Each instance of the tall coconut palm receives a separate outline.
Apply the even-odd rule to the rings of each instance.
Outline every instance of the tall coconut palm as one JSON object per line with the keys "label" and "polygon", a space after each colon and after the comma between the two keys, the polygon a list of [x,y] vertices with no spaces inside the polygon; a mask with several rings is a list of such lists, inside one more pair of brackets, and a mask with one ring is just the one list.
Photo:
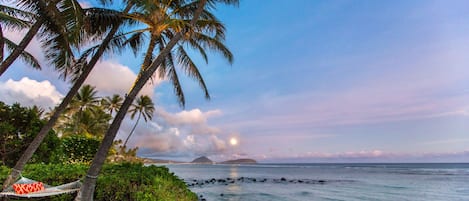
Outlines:
{"label": "tall coconut palm", "polygon": [[121,105],[122,105],[123,99],[120,95],[116,94],[115,94],[111,97],[108,96],[102,99],[101,104],[104,108],[106,110],[112,115],[114,111],[115,112],[118,111]]}
{"label": "tall coconut palm", "polygon": [[[231,53],[220,41],[224,39],[225,28],[221,22],[207,10],[204,9],[199,20],[198,19],[190,33],[186,33],[181,42],[177,44],[176,51],[170,52],[165,58],[165,60],[159,68],[159,76],[168,78],[172,83],[180,104],[184,107],[185,101],[184,94],[180,84],[176,69],[174,64],[179,63],[185,73],[196,80],[204,91],[206,99],[210,98],[207,87],[197,67],[187,53],[184,47],[190,47],[198,51],[207,63],[208,61],[207,54],[204,48],[209,48],[217,51],[224,55],[231,64],[233,57]],[[145,28],[131,31],[132,35],[125,43],[130,45],[136,54],[140,50],[142,41],[144,36],[149,35],[148,47],[144,56],[140,74],[151,63],[151,59],[154,57],[153,52],[157,50],[161,51],[176,33],[187,28],[190,21],[186,17],[190,15],[191,11],[197,2],[188,3],[182,7],[174,8],[178,1],[158,1],[152,4],[142,4],[136,5],[136,9],[127,16],[145,25]]]}
{"label": "tall coconut palm", "polygon": [[134,119],[135,116],[138,112],[138,116],[136,121],[131,131],[125,141],[123,145],[124,149],[126,146],[128,141],[132,135],[136,128],[138,124],[141,117],[143,116],[145,122],[152,119],[155,108],[152,100],[149,96],[145,95],[143,95],[138,98],[137,97],[136,103],[132,104],[131,108],[129,111],[131,119]]}
{"label": "tall coconut palm", "polygon": [[[5,188],[13,183],[18,178],[26,163],[30,160],[34,153],[42,142],[47,134],[59,118],[85,81],[97,62],[106,51],[113,48],[109,46],[113,44],[111,42],[121,25],[126,21],[124,21],[120,12],[114,12],[103,9],[89,9],[85,12],[86,16],[85,27],[93,33],[103,32],[107,32],[106,37],[101,42],[93,51],[89,51],[80,58],[80,64],[83,68],[74,68],[78,71],[73,84],[66,96],[63,98],[61,103],[56,108],[46,124],[42,128],[17,162],[16,164],[3,184],[3,188]],[[131,9],[132,5],[128,4],[122,13],[126,13]],[[87,57],[91,57],[88,62]]]}
{"label": "tall coconut palm", "polygon": [[190,34],[191,27],[195,25],[207,5],[214,7],[216,2],[220,2],[230,4],[235,4],[239,3],[239,0],[200,0],[194,6],[195,10],[192,14],[187,16],[188,18],[192,18],[186,30],[182,30],[176,33],[159,53],[157,56],[138,78],[138,80],[127,95],[122,105],[105,135],[103,140],[95,156],[84,180],[84,182],[75,200],[79,201],[84,200],[92,200],[97,177],[106,158],[108,152],[111,147],[122,122],[130,106],[137,95],[146,83],[152,76],[160,65],[165,61],[166,57],[183,36],[185,34]]}

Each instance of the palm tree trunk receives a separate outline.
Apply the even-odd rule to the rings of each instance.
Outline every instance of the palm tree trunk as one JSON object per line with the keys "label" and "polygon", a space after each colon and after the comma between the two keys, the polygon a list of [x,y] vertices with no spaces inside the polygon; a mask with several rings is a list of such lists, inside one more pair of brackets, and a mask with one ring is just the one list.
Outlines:
{"label": "palm tree trunk", "polygon": [[[145,84],[161,64],[172,49],[179,41],[182,37],[182,33],[178,32],[169,42],[167,45],[152,62],[148,69],[143,72],[141,77],[126,97],[122,105],[107,132],[93,160],[78,194],[74,201],[78,201],[87,200],[85,201],[93,200],[94,190],[96,185],[97,177],[105,161],[108,152],[111,147],[122,122],[129,108],[138,94]],[[207,0],[201,0],[195,13],[193,18],[189,24],[193,26],[198,19],[204,8]]]}
{"label": "palm tree trunk", "polygon": [[[54,111],[47,124],[42,127],[40,131],[17,162],[9,175],[4,183],[3,188],[4,189],[10,185],[16,180],[23,169],[25,165],[31,158],[34,153],[42,142],[45,137],[50,130],[55,124],[57,120],[64,111],[73,98],[77,93],[80,88],[104,52],[117,31],[118,31],[119,27],[117,26],[112,28],[106,37],[102,42],[98,50],[93,56],[89,63],[85,66],[82,72],[60,104]],[[128,12],[132,6],[130,5],[125,8],[124,13]]]}
{"label": "palm tree trunk", "polygon": [[126,139],[123,145],[124,149],[125,148],[128,141],[135,130],[137,125],[138,124],[141,117],[141,114],[143,113],[140,112],[136,122],[127,138]]}
{"label": "palm tree trunk", "polygon": [[22,40],[19,44],[4,61],[1,62],[0,67],[0,77],[9,67],[18,57],[24,51],[27,46],[37,33],[43,24],[45,20],[44,18],[39,18],[33,25],[26,34]]}
{"label": "palm tree trunk", "polygon": [[5,43],[3,34],[3,30],[1,24],[0,25],[0,62],[2,62],[4,57],[4,49]]}

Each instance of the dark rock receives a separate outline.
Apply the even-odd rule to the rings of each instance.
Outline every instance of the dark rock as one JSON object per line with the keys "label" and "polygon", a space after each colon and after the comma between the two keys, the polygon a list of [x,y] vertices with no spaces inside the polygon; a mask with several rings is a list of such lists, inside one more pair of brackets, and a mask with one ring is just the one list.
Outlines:
{"label": "dark rock", "polygon": [[223,192],[221,195],[220,193],[220,196],[224,196]]}
{"label": "dark rock", "polygon": [[286,178],[282,177],[281,180],[282,181],[286,181]]}

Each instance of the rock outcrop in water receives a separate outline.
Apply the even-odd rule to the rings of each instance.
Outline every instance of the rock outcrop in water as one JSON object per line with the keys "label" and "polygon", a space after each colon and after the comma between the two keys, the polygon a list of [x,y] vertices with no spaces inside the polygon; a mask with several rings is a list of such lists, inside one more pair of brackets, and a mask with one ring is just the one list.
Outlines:
{"label": "rock outcrop in water", "polygon": [[192,161],[191,163],[202,164],[213,164],[214,162],[205,156],[204,156],[197,158]]}

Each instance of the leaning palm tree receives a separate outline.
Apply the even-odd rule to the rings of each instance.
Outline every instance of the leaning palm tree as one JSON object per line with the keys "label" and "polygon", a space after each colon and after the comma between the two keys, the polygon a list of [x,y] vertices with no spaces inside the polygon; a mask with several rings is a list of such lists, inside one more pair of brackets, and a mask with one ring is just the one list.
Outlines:
{"label": "leaning palm tree", "polygon": [[73,52],[72,47],[78,45],[82,35],[78,27],[80,27],[82,23],[82,10],[77,8],[81,8],[77,0],[52,0],[48,1],[42,0],[18,0],[16,1],[18,7],[29,12],[34,13],[34,21],[21,41],[0,64],[0,77],[24,51],[27,46],[35,36],[38,36],[45,51],[46,58],[57,68],[67,68],[73,61]]}
{"label": "leaning palm tree", "polygon": [[155,108],[152,100],[149,96],[145,95],[143,95],[138,98],[137,97],[136,103],[132,104],[131,108],[129,111],[131,119],[134,119],[135,116],[138,112],[138,116],[136,121],[131,131],[125,141],[123,145],[124,149],[126,146],[128,141],[135,130],[137,125],[138,125],[140,119],[143,115],[145,122],[152,119]]}
{"label": "leaning palm tree", "polygon": [[123,99],[120,95],[116,94],[115,94],[111,97],[108,96],[102,99],[101,104],[104,108],[106,110],[112,115],[114,111],[115,112],[118,111],[121,105],[122,105]]}
{"label": "leaning palm tree", "polygon": [[[11,53],[18,46],[10,40],[4,37],[3,30],[6,29],[16,31],[20,31],[27,28],[31,25],[30,21],[34,18],[34,13],[28,12],[15,8],[4,5],[0,5],[0,62],[4,61],[5,50],[5,46]],[[40,68],[40,66],[37,62],[33,63],[27,62],[30,61],[28,57],[38,61],[33,57],[28,52],[24,51],[18,56],[35,68]]]}
{"label": "leaning palm tree", "polygon": [[93,34],[107,33],[106,37],[101,41],[99,45],[91,51],[84,53],[75,67],[76,76],[73,81],[73,85],[67,94],[62,100],[62,101],[54,110],[48,121],[41,129],[34,139],[19,159],[7,178],[3,184],[3,188],[5,188],[13,183],[18,177],[22,171],[26,163],[30,160],[34,153],[42,142],[47,134],[59,118],[85,81],[97,62],[105,52],[113,48],[114,44],[110,42],[112,40],[122,24],[125,22],[120,14],[128,12],[131,8],[133,6],[129,3],[122,13],[117,11],[112,11],[104,9],[95,9],[91,8],[84,12],[86,14],[85,19],[85,29]]}
{"label": "leaning palm tree", "polygon": [[179,31],[171,38],[167,44],[159,53],[157,57],[153,60],[149,66],[145,68],[138,78],[138,79],[126,97],[122,105],[105,135],[103,140],[93,160],[85,178],[82,186],[75,200],[79,201],[84,200],[92,200],[96,183],[97,177],[106,158],[108,152],[111,147],[122,122],[130,106],[137,95],[146,83],[156,71],[159,66],[165,61],[167,56],[173,48],[181,39],[185,35],[191,35],[191,30],[194,26],[208,4],[213,8],[217,2],[220,2],[230,4],[235,4],[239,3],[239,0],[200,0],[195,3],[191,14],[185,17],[191,18],[189,25],[184,29]]}

